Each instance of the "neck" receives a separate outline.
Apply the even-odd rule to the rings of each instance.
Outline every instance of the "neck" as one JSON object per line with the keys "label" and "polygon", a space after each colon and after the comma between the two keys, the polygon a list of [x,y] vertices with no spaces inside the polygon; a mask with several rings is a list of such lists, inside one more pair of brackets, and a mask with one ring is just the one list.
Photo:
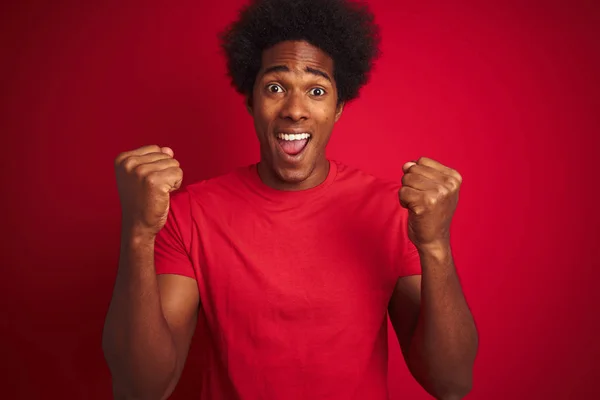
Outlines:
{"label": "neck", "polygon": [[307,176],[301,173],[296,174],[292,173],[282,175],[277,172],[262,159],[257,166],[258,175],[264,184],[276,190],[285,191],[298,191],[311,189],[323,183],[327,178],[330,167],[329,160],[325,158],[318,160],[309,172]]}

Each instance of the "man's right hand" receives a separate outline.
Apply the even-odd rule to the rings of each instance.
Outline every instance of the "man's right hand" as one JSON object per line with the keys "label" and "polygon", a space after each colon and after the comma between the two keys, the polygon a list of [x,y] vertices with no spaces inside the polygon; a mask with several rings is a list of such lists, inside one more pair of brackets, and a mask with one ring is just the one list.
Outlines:
{"label": "man's right hand", "polygon": [[119,195],[122,209],[123,227],[138,235],[153,237],[161,230],[166,221],[169,208],[170,193],[178,189],[181,185],[183,177],[183,172],[178,161],[174,159],[174,154],[171,148],[153,145],[142,147],[132,151],[124,152],[117,156],[115,163],[116,176]]}

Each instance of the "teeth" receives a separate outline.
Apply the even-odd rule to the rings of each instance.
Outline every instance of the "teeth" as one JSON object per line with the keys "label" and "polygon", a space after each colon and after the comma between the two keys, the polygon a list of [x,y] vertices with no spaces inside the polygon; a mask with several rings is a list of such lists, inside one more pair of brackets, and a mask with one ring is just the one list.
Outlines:
{"label": "teeth", "polygon": [[309,139],[311,135],[307,133],[297,134],[288,134],[280,133],[276,136],[280,139],[288,141],[299,140]]}

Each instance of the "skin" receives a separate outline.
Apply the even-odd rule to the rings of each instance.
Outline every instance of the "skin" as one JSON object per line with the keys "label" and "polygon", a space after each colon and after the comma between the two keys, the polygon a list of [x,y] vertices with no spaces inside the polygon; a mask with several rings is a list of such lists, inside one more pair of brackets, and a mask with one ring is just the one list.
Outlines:
{"label": "skin", "polygon": [[[145,146],[120,154],[114,162],[122,210],[122,239],[118,273],[103,332],[103,351],[113,379],[113,391],[116,399],[166,399],[173,391],[181,375],[195,327],[200,302],[196,281],[190,278],[172,275],[156,275],[154,267],[154,247],[156,235],[164,226],[168,212],[170,193],[180,187],[184,175],[170,147]],[[417,381],[437,399],[450,400],[463,398],[471,390],[473,365],[477,349],[477,333],[457,276],[450,247],[450,225],[458,200],[458,194],[462,178],[459,173],[427,157],[405,164],[399,201],[409,211],[408,230],[410,239],[419,250],[423,275],[399,278],[389,305],[389,314],[409,369]],[[333,60],[322,51],[304,42],[283,42],[265,51],[253,91],[247,98],[247,106],[254,119],[261,155],[257,170],[264,183],[277,190],[304,190],[317,186],[325,180],[329,170],[325,150],[333,129],[343,110],[343,103],[338,103]],[[281,151],[275,134],[288,131],[312,133],[312,138],[299,157],[288,157]]]}
{"label": "skin", "polygon": [[157,146],[145,146],[138,149],[120,154],[115,161],[115,169],[122,210],[121,248],[118,271],[111,301],[105,322],[102,341],[103,350],[112,378],[114,399],[166,399],[173,391],[181,375],[196,324],[199,304],[199,296],[196,281],[190,278],[173,275],[156,275],[154,265],[154,247],[156,235],[165,224],[169,205],[169,194],[180,187],[183,173],[171,149]]}
{"label": "skin", "polygon": [[402,187],[399,192],[399,203],[408,210],[408,236],[418,249],[423,275],[400,278],[397,283],[389,305],[389,314],[409,370],[425,390],[437,399],[450,400],[461,399],[469,393],[472,387],[473,368],[478,346],[478,333],[463,293],[455,267],[450,244],[450,226],[457,205],[462,177],[457,171],[429,158],[423,157],[415,162],[408,162],[403,167]]}
{"label": "skin", "polygon": [[[338,103],[333,61],[326,53],[308,43],[299,41],[289,41],[280,43],[263,52],[262,65],[256,79],[253,92],[247,99],[248,109],[254,120],[255,129],[260,145],[261,159],[258,165],[258,172],[261,178],[267,185],[280,190],[303,190],[316,186],[325,180],[329,170],[329,165],[325,153],[334,125],[340,119],[343,109],[343,103]],[[299,157],[291,158],[282,151],[276,138],[277,133],[289,131],[305,132],[313,134],[306,148]]]}

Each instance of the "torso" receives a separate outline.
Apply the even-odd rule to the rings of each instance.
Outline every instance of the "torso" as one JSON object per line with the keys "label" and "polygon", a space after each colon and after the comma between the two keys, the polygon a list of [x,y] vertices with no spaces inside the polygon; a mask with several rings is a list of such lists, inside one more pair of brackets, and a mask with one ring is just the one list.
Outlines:
{"label": "torso", "polygon": [[[396,187],[340,165],[333,164],[330,176],[320,187],[301,193],[278,193],[257,182],[254,168],[241,169],[227,179],[189,187],[192,223],[189,229],[189,252],[196,271],[203,313],[212,349],[204,389],[211,399],[237,397],[251,399],[362,398],[387,399],[387,308],[398,274],[398,267],[393,264],[401,257],[399,230],[403,214],[397,202]],[[230,393],[221,398],[225,386]]]}

